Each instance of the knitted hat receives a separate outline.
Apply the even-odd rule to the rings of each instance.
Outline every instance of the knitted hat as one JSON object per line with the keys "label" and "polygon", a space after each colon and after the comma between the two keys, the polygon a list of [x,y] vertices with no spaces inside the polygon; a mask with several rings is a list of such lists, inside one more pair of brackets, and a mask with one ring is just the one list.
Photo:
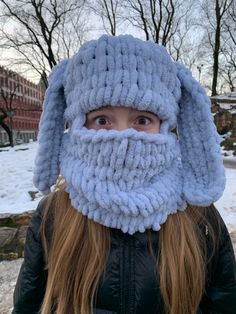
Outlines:
{"label": "knitted hat", "polygon": [[202,206],[207,206],[221,197],[225,186],[225,174],[220,150],[219,139],[210,109],[210,101],[201,85],[192,78],[191,72],[183,66],[173,61],[164,47],[149,41],[143,41],[129,35],[111,36],[104,35],[97,40],[90,41],[83,45],[77,54],[55,66],[49,78],[49,86],[46,92],[39,129],[39,148],[35,162],[34,177],[34,185],[45,194],[50,192],[50,187],[55,183],[60,172],[60,160],[61,146],[65,123],[70,127],[75,119],[78,126],[82,128],[86,120],[86,113],[105,105],[130,107],[140,110],[151,111],[162,120],[160,133],[167,134],[176,127],[180,144],[184,183],[183,188],[184,199],[191,204]]}

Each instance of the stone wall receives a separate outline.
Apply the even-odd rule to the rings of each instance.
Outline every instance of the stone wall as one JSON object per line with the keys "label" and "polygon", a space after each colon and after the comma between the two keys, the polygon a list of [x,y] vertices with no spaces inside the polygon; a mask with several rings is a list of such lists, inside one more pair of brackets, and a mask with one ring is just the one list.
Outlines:
{"label": "stone wall", "polygon": [[[0,261],[7,260],[12,260],[17,259],[23,257],[24,253],[24,247],[27,229],[29,223],[32,217],[34,210],[26,212],[19,214],[5,214],[0,216]],[[236,254],[236,231],[232,231],[230,235],[234,247],[234,251]]]}
{"label": "stone wall", "polygon": [[26,212],[19,214],[6,214],[0,215],[0,261],[5,260],[11,260],[23,257],[24,246],[25,242],[27,228],[32,217],[34,210]]}
{"label": "stone wall", "polygon": [[221,142],[221,146],[224,146],[224,150],[227,151],[232,151],[234,156],[236,156],[236,99],[228,100],[230,99],[214,99],[216,98],[212,99],[212,111],[214,115],[214,121],[216,125],[218,133],[222,135],[223,141]]}

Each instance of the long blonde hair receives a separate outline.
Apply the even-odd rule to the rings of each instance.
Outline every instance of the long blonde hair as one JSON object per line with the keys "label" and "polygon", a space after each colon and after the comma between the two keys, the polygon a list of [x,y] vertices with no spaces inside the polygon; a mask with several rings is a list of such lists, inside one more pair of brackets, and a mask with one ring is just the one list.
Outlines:
{"label": "long blonde hair", "polygon": [[[64,185],[60,184],[56,192],[50,193],[44,213],[41,228],[41,235],[44,249],[46,266],[48,276],[46,290],[41,310],[42,314],[56,313],[61,314],[88,314],[93,313],[93,307],[98,283],[105,270],[106,263],[110,248],[110,233],[109,229],[88,219],[72,207],[68,194],[64,189]],[[169,216],[159,233],[159,253],[156,259],[156,266],[160,279],[160,288],[164,303],[166,313],[173,314],[194,314],[204,292],[207,260],[206,236],[202,227],[205,222],[204,208],[192,207],[184,211]],[[208,237],[215,243],[214,232],[209,222],[207,226]]]}

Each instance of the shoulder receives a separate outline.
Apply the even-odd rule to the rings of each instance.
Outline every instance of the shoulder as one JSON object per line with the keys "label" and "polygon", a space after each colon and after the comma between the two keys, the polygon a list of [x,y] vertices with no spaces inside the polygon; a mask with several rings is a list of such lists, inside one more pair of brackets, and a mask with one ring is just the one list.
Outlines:
{"label": "shoulder", "polygon": [[51,200],[52,196],[51,194],[44,196],[39,202],[36,208],[35,215],[40,215],[42,218],[45,209],[47,205]]}
{"label": "shoulder", "polygon": [[214,235],[218,238],[221,243],[225,238],[229,238],[229,233],[226,225],[220,213],[214,204],[212,204],[206,208],[205,211],[206,224],[207,224],[213,229]]}
{"label": "shoulder", "polygon": [[[47,219],[47,223],[46,224],[50,226],[51,224],[52,223],[48,223],[48,219],[52,219],[52,208],[53,206],[51,205],[53,200],[53,195],[49,194],[49,195],[43,197],[39,202],[36,209],[33,214],[32,217],[32,218],[28,227],[28,235],[30,234],[39,239],[40,230],[44,217],[46,222]],[[48,226],[47,229],[50,229]]]}
{"label": "shoulder", "polygon": [[235,256],[232,244],[228,230],[219,212],[213,204],[206,209],[206,217],[210,227],[213,229],[215,238],[214,240],[218,242],[208,263],[207,268],[207,286],[206,293],[208,302],[207,303],[207,307],[211,306],[211,309],[220,313],[235,313],[236,305],[236,265]]}
{"label": "shoulder", "polygon": [[39,227],[39,226],[41,223],[43,216],[48,200],[48,196],[44,196],[39,202],[34,212],[33,213],[32,218],[29,225],[29,229],[36,228],[34,227]]}
{"label": "shoulder", "polygon": [[225,223],[219,212],[213,204],[207,208],[206,215],[207,221],[212,229],[214,238],[213,239],[216,243],[215,250],[214,259],[218,269],[217,274],[219,277],[219,272],[225,272],[226,277],[227,272],[230,273],[231,280],[233,279],[235,285],[236,281],[236,270],[235,255],[232,243],[229,232]]}
{"label": "shoulder", "polygon": [[205,214],[206,222],[206,226],[210,229],[208,230],[212,233],[213,239],[215,243],[215,249],[216,253],[223,255],[227,253],[232,257],[230,258],[234,258],[233,246],[232,243],[228,229],[220,213],[213,203],[210,206],[206,208]]}
{"label": "shoulder", "polygon": [[53,212],[53,210],[55,202],[55,193],[50,193],[42,198],[39,202],[34,213],[32,217],[32,221],[41,221],[46,214],[48,218],[50,217]]}

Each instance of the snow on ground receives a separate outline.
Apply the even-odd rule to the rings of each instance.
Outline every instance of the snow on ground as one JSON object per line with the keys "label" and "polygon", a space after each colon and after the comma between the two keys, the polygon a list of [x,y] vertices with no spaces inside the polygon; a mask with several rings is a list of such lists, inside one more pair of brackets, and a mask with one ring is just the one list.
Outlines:
{"label": "snow on ground", "polygon": [[222,197],[215,203],[216,208],[219,210],[229,230],[229,232],[236,231],[236,169],[232,169],[226,168],[226,188],[224,192]]}
{"label": "snow on ground", "polygon": [[232,92],[223,94],[219,95],[209,97],[212,99],[221,99],[228,100],[226,99],[231,100],[236,100],[236,92]]}
{"label": "snow on ground", "polygon": [[16,213],[23,212],[29,210],[35,209],[38,203],[42,196],[42,194],[38,193],[36,194],[36,198],[33,202],[29,193],[29,191],[37,191],[33,184],[32,179],[33,173],[34,159],[36,154],[37,146],[37,142],[34,142],[26,144],[18,145],[13,148],[0,148],[0,213]]}
{"label": "snow on ground", "polygon": [[[38,191],[33,185],[32,179],[33,173],[34,160],[37,149],[37,142],[32,143],[19,145],[12,148],[0,148],[0,214],[7,213],[18,213],[30,210],[35,209],[42,196],[42,194],[38,192],[34,201],[32,201],[29,191]],[[226,168],[226,175],[227,179],[225,192],[220,200],[215,203],[215,204],[225,221],[231,233],[234,229],[236,232],[236,169],[235,169]],[[230,158],[231,163],[235,161],[235,168],[236,168],[236,157],[231,156],[226,158]]]}
{"label": "snow on ground", "polygon": [[224,109],[229,111],[232,115],[236,113],[236,106],[234,102],[234,104],[230,103],[219,103],[220,108]]}

